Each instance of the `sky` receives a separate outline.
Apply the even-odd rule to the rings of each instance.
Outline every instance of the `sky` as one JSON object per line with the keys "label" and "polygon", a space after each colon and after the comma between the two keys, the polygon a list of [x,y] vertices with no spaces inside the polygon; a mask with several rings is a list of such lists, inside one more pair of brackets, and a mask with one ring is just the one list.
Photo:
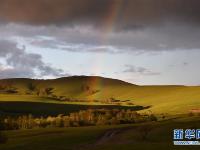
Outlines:
{"label": "sky", "polygon": [[145,85],[200,85],[200,72],[199,68],[200,62],[200,15],[200,0],[0,0],[0,78],[40,78],[44,79],[55,78],[78,75],[99,76],[123,80],[134,84]]}

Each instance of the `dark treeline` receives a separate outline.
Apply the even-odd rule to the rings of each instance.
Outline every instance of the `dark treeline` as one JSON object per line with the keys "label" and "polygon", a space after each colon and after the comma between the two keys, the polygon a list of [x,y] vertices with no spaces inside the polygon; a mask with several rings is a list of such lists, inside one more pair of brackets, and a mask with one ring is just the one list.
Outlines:
{"label": "dark treeline", "polygon": [[136,112],[137,111],[128,110],[124,110],[114,109],[110,110],[106,109],[89,109],[87,110],[80,110],[79,112],[71,113],[68,115],[59,115],[55,117],[51,116],[45,117],[34,117],[31,115],[25,115],[17,117],[7,117],[1,118],[0,123],[1,121],[0,129],[3,130],[10,130],[27,129],[37,128],[58,127],[73,127],[86,126],[107,125],[125,124],[143,122],[152,121],[156,121],[157,119],[153,114],[147,115],[142,115]]}

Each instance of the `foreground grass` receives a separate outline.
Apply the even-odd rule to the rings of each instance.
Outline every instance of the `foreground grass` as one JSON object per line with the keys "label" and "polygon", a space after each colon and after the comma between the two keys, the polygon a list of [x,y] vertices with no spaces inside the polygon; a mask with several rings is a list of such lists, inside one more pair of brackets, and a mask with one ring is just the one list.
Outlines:
{"label": "foreground grass", "polygon": [[[113,150],[111,149],[118,150],[140,150],[138,149],[145,150],[155,150],[159,149],[166,150],[198,150],[200,146],[174,146],[173,143],[173,129],[178,129],[178,128],[182,129],[192,128],[197,129],[200,125],[199,118],[192,119],[194,120],[189,119],[183,120],[184,119],[170,121],[166,121],[158,123],[154,123],[146,124],[153,127],[152,131],[148,134],[147,140],[141,140],[140,135],[141,133],[137,131],[138,126],[147,126],[145,125],[136,125],[136,127],[121,134],[112,139],[105,143],[95,148],[95,150]],[[87,150],[93,150],[91,149],[93,148],[89,149]]]}
{"label": "foreground grass", "polygon": [[34,149],[43,150],[52,150],[50,149],[57,150],[68,150],[72,149],[78,145],[86,144],[90,144],[94,142],[104,131],[114,127],[108,126],[104,126],[106,127],[93,127],[67,128],[63,128],[43,129],[23,130],[17,131],[7,131],[6,134],[7,135],[9,140],[7,144],[0,145],[0,149],[5,150],[36,150]]}
{"label": "foreground grass", "polygon": [[[189,149],[193,150],[195,149],[199,149],[199,146],[174,146],[172,143],[173,139],[172,135],[173,129],[178,128],[193,128],[197,129],[200,125],[200,119],[197,115],[197,117],[171,120],[160,122],[144,124],[127,125],[113,126],[89,127],[67,128],[40,129],[27,130],[15,131],[8,131],[4,132],[7,134],[9,140],[7,144],[0,145],[0,149],[5,150],[41,150],[77,150],[114,150],[133,150],[144,149],[153,150],[158,149],[167,150],[176,149],[185,150]],[[99,144],[95,144],[104,133],[113,128],[116,130],[120,130],[122,131]],[[142,126],[152,126],[153,128],[146,140],[141,140],[140,135],[138,128]]]}

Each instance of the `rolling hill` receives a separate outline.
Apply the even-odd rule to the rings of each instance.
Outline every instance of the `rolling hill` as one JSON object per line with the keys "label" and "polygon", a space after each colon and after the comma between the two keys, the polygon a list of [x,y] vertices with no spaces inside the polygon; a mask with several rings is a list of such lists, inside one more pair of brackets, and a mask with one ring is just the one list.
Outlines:
{"label": "rolling hill", "polygon": [[100,105],[104,104],[109,105],[123,105],[130,106],[135,105],[146,106],[150,106],[149,110],[155,113],[170,113],[175,114],[188,113],[193,109],[200,110],[200,87],[198,86],[143,86],[136,85],[125,82],[120,80],[105,78],[94,76],[73,76],[71,77],[67,77],[49,80],[20,79],[6,79],[0,80],[0,101],[12,101],[35,102],[58,103],[66,104],[70,103],[77,104],[93,104]]}

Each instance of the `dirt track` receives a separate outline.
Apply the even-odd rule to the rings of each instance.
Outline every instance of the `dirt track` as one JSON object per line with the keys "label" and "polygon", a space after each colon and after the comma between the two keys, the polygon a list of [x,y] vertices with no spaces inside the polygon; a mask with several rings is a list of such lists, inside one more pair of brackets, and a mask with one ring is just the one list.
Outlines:
{"label": "dirt track", "polygon": [[123,127],[125,128],[121,128],[111,129],[107,130],[96,139],[94,143],[85,145],[80,145],[74,149],[77,150],[88,150],[93,148],[94,147],[106,144],[107,143],[113,142],[114,143],[118,143],[123,141],[120,141],[120,137],[123,133],[128,132],[134,128],[132,127]]}
{"label": "dirt track", "polygon": [[120,134],[124,129],[111,129],[109,130],[108,130],[96,140],[95,145],[98,145],[103,144],[112,139],[116,137],[116,135]]}

